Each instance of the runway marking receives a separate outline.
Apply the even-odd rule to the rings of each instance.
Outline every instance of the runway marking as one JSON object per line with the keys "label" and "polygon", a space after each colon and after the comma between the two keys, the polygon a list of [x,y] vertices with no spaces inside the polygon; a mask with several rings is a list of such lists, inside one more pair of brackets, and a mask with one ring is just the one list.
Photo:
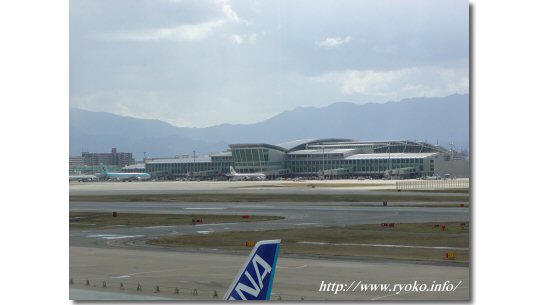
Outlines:
{"label": "runway marking", "polygon": [[202,234],[209,234],[215,232],[213,231],[196,231],[197,233]]}
{"label": "runway marking", "polygon": [[296,243],[305,244],[325,245],[346,246],[356,246],[377,247],[400,248],[409,248],[432,249],[455,250],[469,250],[469,248],[451,247],[424,246],[400,245],[375,244],[368,244],[346,243],[338,243],[316,242],[300,241]]}
{"label": "runway marking", "polygon": [[186,207],[182,209],[189,210],[224,210],[228,208],[218,207],[219,208],[215,207]]}
{"label": "runway marking", "polygon": [[228,225],[234,225],[239,223],[216,223],[214,224],[196,224],[197,227],[204,226],[213,226]]}
{"label": "runway marking", "polygon": [[122,239],[129,238],[133,238],[144,237],[144,235],[125,235],[121,236],[121,235],[119,236],[113,236],[107,237],[103,237],[103,239],[109,240]]}
{"label": "runway marking", "polygon": [[274,206],[262,205],[235,205],[230,207],[234,208],[274,208]]}
{"label": "runway marking", "polygon": [[125,235],[107,234],[95,234],[93,235],[89,235],[86,237],[93,238],[100,238],[108,240],[112,240],[119,239],[129,238],[144,237],[144,235]]}
{"label": "runway marking", "polygon": [[152,229],[167,228],[172,228],[176,226],[153,226],[151,227],[143,227],[146,229]]}
{"label": "runway marking", "polygon": [[316,225],[320,223],[299,223],[297,224],[293,224],[296,226],[311,225]]}
{"label": "runway marking", "polygon": [[89,235],[86,237],[105,237],[114,236],[118,236],[114,234],[92,234],[94,235]]}
{"label": "runway marking", "polygon": [[180,271],[185,269],[183,268],[179,269],[173,269],[159,270],[143,272],[134,273],[123,275],[112,277],[110,278],[117,278],[115,279],[124,278],[129,278],[132,276],[140,275],[144,274],[157,273],[175,271]]}
{"label": "runway marking", "polygon": [[[179,271],[192,270],[189,268],[180,268],[176,269],[171,269],[157,270],[141,272],[133,273],[112,277],[110,278],[128,278],[134,276],[149,274],[156,273],[160,273],[175,272]],[[211,268],[214,269],[224,269],[231,268],[228,266],[215,266]],[[179,282],[189,282],[183,280]]]}

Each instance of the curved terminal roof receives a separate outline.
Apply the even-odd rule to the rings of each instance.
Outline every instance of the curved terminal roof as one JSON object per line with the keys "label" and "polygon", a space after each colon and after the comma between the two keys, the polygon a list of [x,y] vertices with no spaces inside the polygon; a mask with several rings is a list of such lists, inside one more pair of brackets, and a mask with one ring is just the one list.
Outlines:
{"label": "curved terminal roof", "polygon": [[370,159],[395,159],[402,158],[417,159],[421,159],[429,157],[438,154],[435,152],[430,152],[426,153],[390,153],[392,154],[386,153],[363,154],[357,154],[344,158],[347,160]]}
{"label": "curved terminal roof", "polygon": [[255,148],[264,147],[273,149],[281,151],[285,153],[287,150],[282,147],[275,145],[264,143],[245,143],[241,144],[229,144],[229,147],[233,149],[234,148]]}
{"label": "curved terminal roof", "polygon": [[300,149],[305,149],[307,145],[318,144],[320,144],[330,142],[345,142],[354,141],[350,139],[336,138],[324,138],[322,139],[304,139],[291,141],[283,143],[277,144],[275,145],[283,148],[288,152]]}
{"label": "curved terminal roof", "polygon": [[354,141],[349,139],[335,138],[325,138],[321,139],[305,139],[295,140],[278,144],[256,143],[229,144],[230,148],[241,148],[264,147],[271,148],[285,152],[289,152],[301,149],[305,149],[307,145],[316,144],[330,143],[339,142],[345,142]]}
{"label": "curved terminal roof", "polygon": [[314,141],[317,139],[298,139],[300,140],[295,140],[278,144],[275,144],[278,146],[283,148],[287,150],[290,150],[295,147],[301,145],[303,145],[312,141]]}
{"label": "curved terminal roof", "polygon": [[323,145],[326,148],[355,148],[359,146],[382,146],[405,145],[418,146],[426,148],[432,151],[444,152],[448,152],[446,149],[440,146],[435,146],[425,142],[416,142],[407,140],[391,141],[360,141],[342,138],[322,138],[318,139],[301,139],[277,144],[257,143],[229,144],[230,148],[248,148],[265,147],[281,151],[287,153],[289,153],[300,150],[313,149],[321,149]]}
{"label": "curved terminal roof", "polygon": [[353,153],[357,151],[354,149],[336,149],[330,148],[328,149],[303,149],[294,151],[289,153],[289,155],[312,155],[331,154],[344,154]]}

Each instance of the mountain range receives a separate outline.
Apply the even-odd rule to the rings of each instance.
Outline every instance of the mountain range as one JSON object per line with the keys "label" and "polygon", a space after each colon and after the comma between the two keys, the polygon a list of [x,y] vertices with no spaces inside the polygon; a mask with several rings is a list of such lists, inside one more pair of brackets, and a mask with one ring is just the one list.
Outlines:
{"label": "mountain range", "polygon": [[183,154],[193,154],[194,149],[198,155],[225,150],[231,143],[265,143],[276,144],[297,139],[314,138],[348,138],[358,140],[408,140],[425,141],[447,147],[451,143],[459,150],[469,148],[470,107],[468,94],[456,94],[445,97],[435,98],[411,98],[396,102],[357,104],[349,102],[338,102],[325,107],[301,107],[281,113],[264,121],[252,124],[223,124],[202,128],[177,127],[163,121],[128,117],[102,112],[93,112],[70,107],[70,155],[80,155],[81,151],[98,152],[109,152],[113,146],[124,152],[132,152],[136,159],[141,159],[144,153],[149,157],[170,157]]}

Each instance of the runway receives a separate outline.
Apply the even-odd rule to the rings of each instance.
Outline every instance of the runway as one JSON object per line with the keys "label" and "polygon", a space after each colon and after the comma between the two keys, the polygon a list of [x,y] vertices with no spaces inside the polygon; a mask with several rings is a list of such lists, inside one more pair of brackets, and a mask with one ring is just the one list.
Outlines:
{"label": "runway", "polygon": [[346,204],[336,202],[319,204],[289,202],[269,203],[177,203],[147,202],[70,202],[70,211],[102,212],[135,213],[190,214],[264,215],[282,216],[284,219],[272,221],[236,223],[208,224],[127,228],[118,227],[99,230],[71,230],[70,235],[70,244],[80,246],[104,246],[127,242],[131,240],[144,240],[154,237],[193,234],[204,234],[216,232],[237,231],[254,231],[299,228],[335,226],[366,224],[376,224],[385,222],[408,223],[469,221],[469,209],[457,207],[453,208],[439,207],[434,208],[424,207],[382,207]]}

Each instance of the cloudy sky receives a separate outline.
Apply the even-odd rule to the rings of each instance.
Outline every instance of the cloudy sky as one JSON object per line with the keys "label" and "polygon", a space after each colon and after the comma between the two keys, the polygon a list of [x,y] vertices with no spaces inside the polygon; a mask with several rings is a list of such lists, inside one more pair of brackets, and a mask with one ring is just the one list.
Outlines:
{"label": "cloudy sky", "polygon": [[141,118],[159,119],[177,126],[202,127],[225,123],[254,123],[300,106],[323,106],[342,101],[360,103],[395,101],[409,97],[442,96],[469,91],[469,3],[461,0],[373,0],[281,0],[117,0],[113,1],[71,0],[70,5],[70,106],[93,111],[102,111]]}

